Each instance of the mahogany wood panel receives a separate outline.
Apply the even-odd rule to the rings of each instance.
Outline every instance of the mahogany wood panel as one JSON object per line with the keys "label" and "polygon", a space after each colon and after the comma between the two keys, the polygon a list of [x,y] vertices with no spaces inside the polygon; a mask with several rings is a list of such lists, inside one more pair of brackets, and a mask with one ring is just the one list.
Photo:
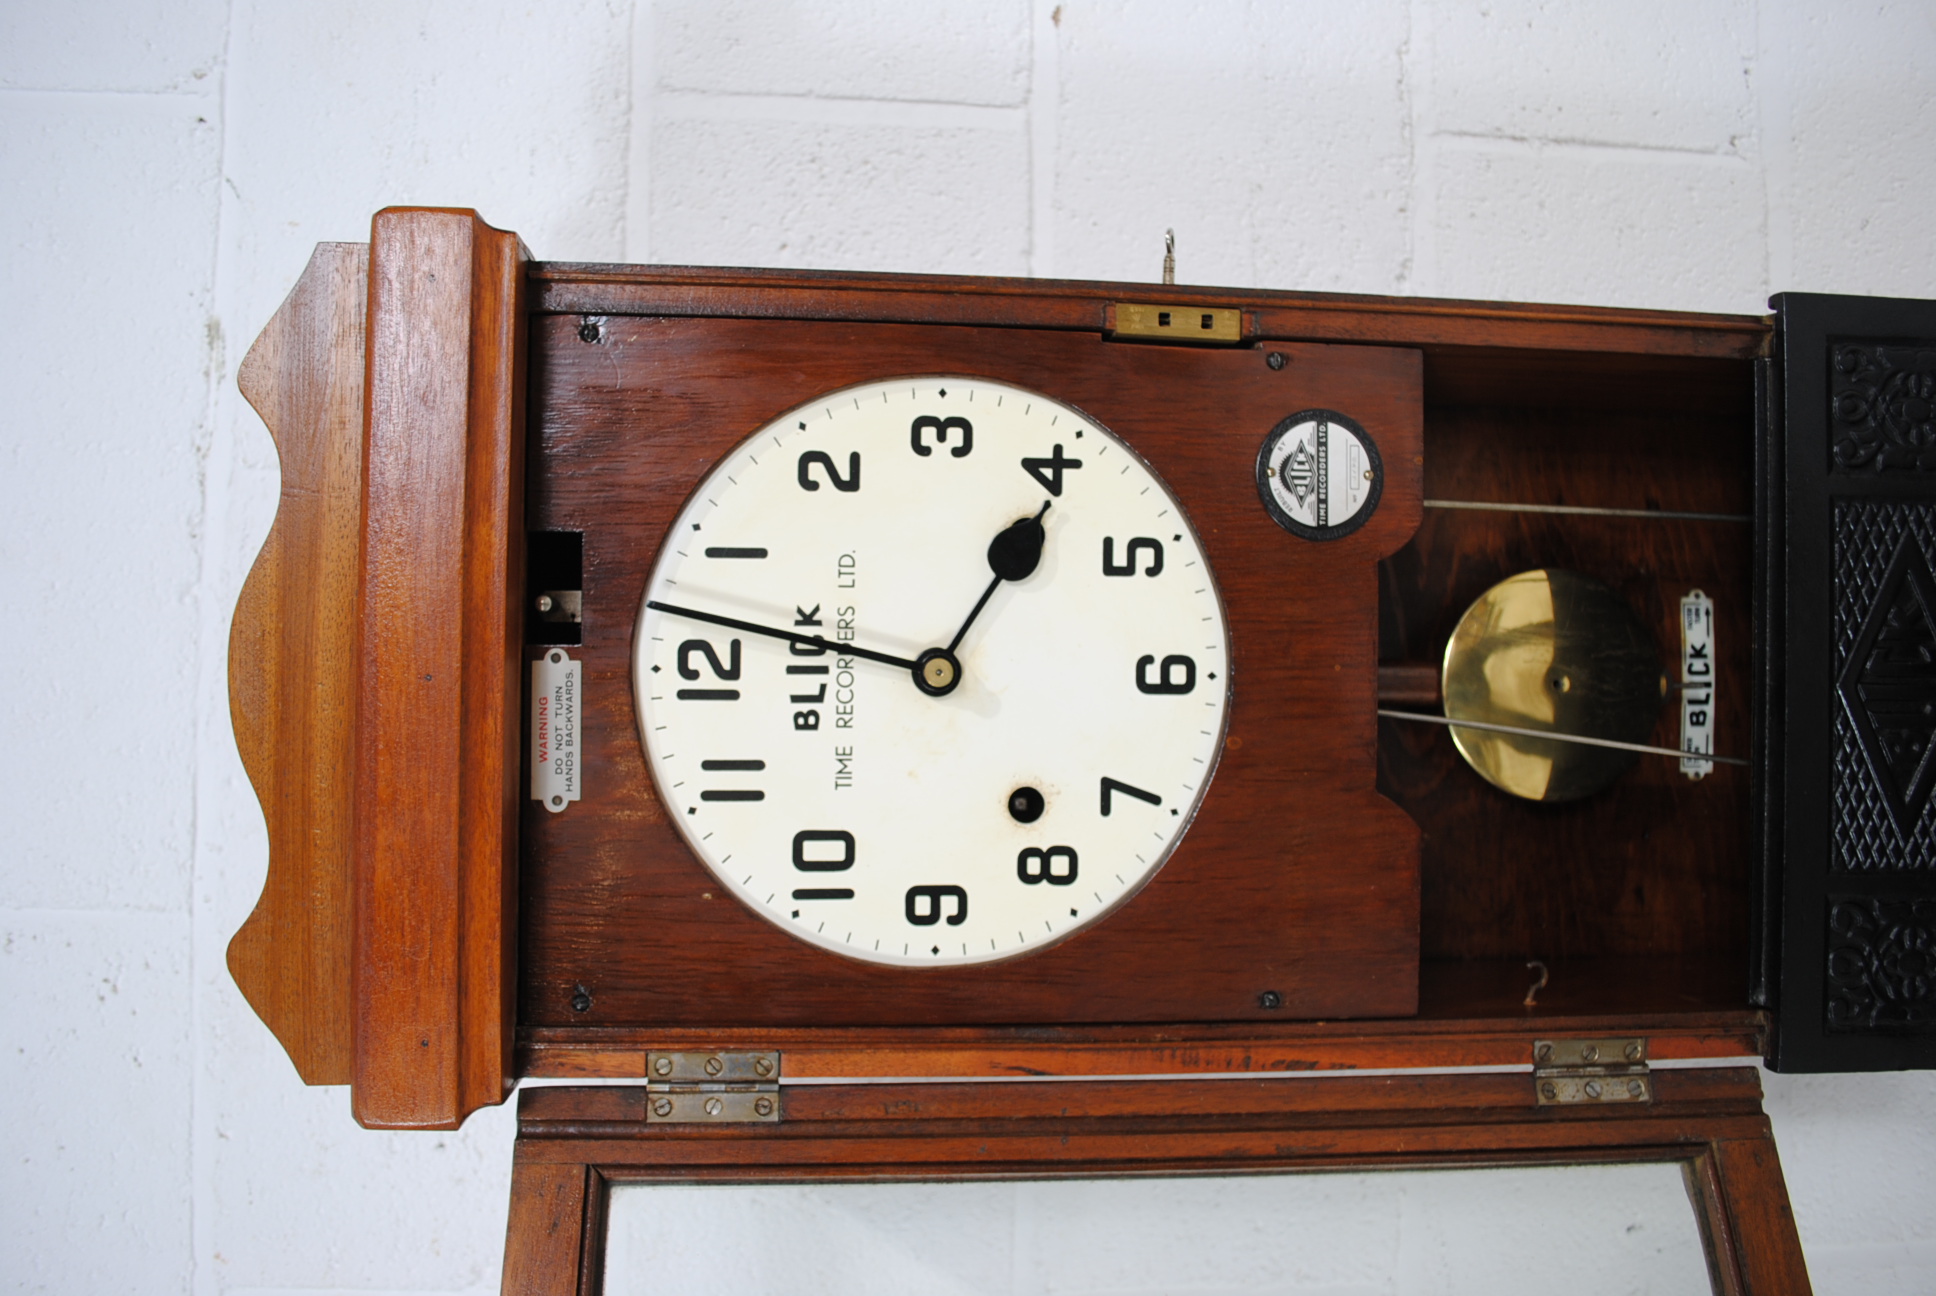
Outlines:
{"label": "mahogany wood panel", "polygon": [[[529,525],[584,533],[584,800],[555,816],[528,802],[525,817],[522,1023],[551,1028],[1196,1020],[1410,1014],[1416,1006],[1416,828],[1375,790],[1376,560],[1404,543],[1419,519],[1420,362],[1416,351],[1284,344],[1281,370],[1259,352],[1122,344],[1083,334],[1000,329],[724,320],[614,319],[583,333],[576,319],[545,317],[534,330],[535,436]],[[793,940],[727,896],[669,825],[644,765],[631,693],[633,623],[666,526],[713,461],[771,418],[822,393],[875,377],[923,373],[987,374],[1073,403],[1133,445],[1170,484],[1195,524],[1224,595],[1232,646],[1232,691],[1225,754],[1189,834],[1152,882],[1107,920],[1047,950],[977,967],[909,970],[852,962]],[[1376,438],[1387,470],[1381,506],[1361,531],[1325,545],[1298,540],[1271,522],[1256,496],[1253,461],[1266,434],[1287,414],[1316,406],[1348,411]]]}
{"label": "mahogany wood panel", "polygon": [[1246,339],[1269,339],[1745,359],[1767,354],[1773,331],[1767,318],[1608,308],[1262,291],[1221,287],[1069,281],[541,262],[533,267],[536,310],[589,315],[707,316],[803,320],[906,321],[1103,331],[1110,302],[1229,305],[1246,311]]}
{"label": "mahogany wood panel", "polygon": [[518,1163],[514,1164],[501,1291],[516,1296],[571,1296],[580,1291],[596,1291],[602,1273],[604,1185],[592,1169],[574,1164]]}
{"label": "mahogany wood panel", "polygon": [[514,235],[490,229],[469,212],[390,209],[374,218],[370,267],[364,519],[358,678],[355,828],[355,1057],[353,1111],[365,1125],[452,1127],[478,1105],[501,1101],[510,1088],[520,641],[523,310],[523,252]]}
{"label": "mahogany wood panel", "polygon": [[1497,1018],[1406,1019],[1401,1021],[1300,1023],[1266,1027],[1257,1023],[1147,1026],[761,1029],[535,1030],[521,1037],[520,1075],[565,1078],[638,1078],[649,1050],[757,1049],[782,1051],[784,1075],[795,1078],[1101,1076],[1378,1070],[1395,1068],[1528,1065],[1536,1038],[1645,1036],[1652,1059],[1699,1059],[1759,1056],[1765,1044],[1764,1014],[1740,1007],[1718,1012],[1681,1006],[1671,1012],[1628,1011],[1598,1015],[1501,1009]]}
{"label": "mahogany wood panel", "polygon": [[[1386,720],[1381,727],[1381,787],[1422,826],[1422,955],[1425,959],[1717,955],[1737,965],[1726,1001],[1745,1002],[1749,844],[1749,771],[1724,765],[1696,783],[1671,759],[1644,757],[1610,789],[1578,802],[1552,806],[1525,802],[1493,789],[1464,764],[1444,728]],[[1745,523],[1427,509],[1422,527],[1407,547],[1381,566],[1381,656],[1388,662],[1436,662],[1465,607],[1494,583],[1518,571],[1549,565],[1579,572],[1611,586],[1653,630],[1670,679],[1679,680],[1679,598],[1693,588],[1703,589],[1716,603],[1717,753],[1749,756],[1752,671],[1752,528]],[[1747,515],[1751,510],[1752,427],[1744,372],[1721,372],[1723,399],[1739,387],[1734,414],[1671,407],[1647,412],[1585,408],[1433,407],[1427,413],[1426,498]],[[1679,699],[1668,697],[1649,742],[1679,747]]]}
{"label": "mahogany wood panel", "polygon": [[236,743],[267,820],[270,862],[262,896],[228,948],[228,967],[243,995],[280,1041],[306,1084],[346,1084],[352,1068],[350,872],[357,570],[360,543],[365,309],[368,255],[364,244],[320,244],[289,296],[246,355],[237,377],[241,392],[266,423],[280,453],[281,493],[276,518],[238,599],[230,635],[228,677]]}
{"label": "mahogany wood panel", "polygon": [[[588,1170],[594,1194],[612,1182],[757,1183],[1252,1173],[1312,1170],[1676,1161],[1691,1167],[1690,1192],[1724,1292],[1806,1293],[1808,1283],[1754,1069],[1656,1071],[1651,1103],[1600,1107],[1536,1107],[1530,1075],[1416,1075],[1330,1079],[785,1086],[779,1124],[732,1126],[651,1125],[645,1122],[646,1092],[641,1088],[528,1089],[521,1100],[517,1163],[524,1174],[545,1166]],[[562,1246],[548,1275],[508,1292],[596,1292]]]}
{"label": "mahogany wood panel", "polygon": [[1717,1138],[1699,1166],[1704,1196],[1696,1198],[1697,1207],[1706,1207],[1710,1217],[1725,1221],[1732,1246],[1715,1246],[1714,1253],[1732,1262],[1722,1272],[1724,1293],[1809,1292],[1804,1258],[1773,1137]]}

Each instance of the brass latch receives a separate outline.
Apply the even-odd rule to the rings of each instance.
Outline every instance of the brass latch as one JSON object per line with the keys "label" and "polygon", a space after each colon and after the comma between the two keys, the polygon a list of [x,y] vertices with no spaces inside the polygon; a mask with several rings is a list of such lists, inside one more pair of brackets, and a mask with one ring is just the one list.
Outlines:
{"label": "brass latch", "polygon": [[1572,1040],[1536,1040],[1533,1045],[1534,1085],[1537,1105],[1650,1102],[1653,1098],[1645,1038],[1615,1038]]}
{"label": "brass latch", "polygon": [[647,1123],[747,1123],[780,1121],[779,1077],[782,1057],[779,1052],[716,1051],[712,1052],[651,1052],[647,1053]]}
{"label": "brass latch", "polygon": [[1243,312],[1239,309],[1201,305],[1159,305],[1128,303],[1110,303],[1107,308],[1106,331],[1115,338],[1162,341],[1203,345],[1233,345],[1243,341]]}

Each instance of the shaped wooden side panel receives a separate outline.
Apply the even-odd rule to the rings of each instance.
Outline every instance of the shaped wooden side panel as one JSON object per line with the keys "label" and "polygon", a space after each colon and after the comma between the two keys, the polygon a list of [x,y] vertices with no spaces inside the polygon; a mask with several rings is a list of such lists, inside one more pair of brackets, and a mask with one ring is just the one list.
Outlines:
{"label": "shaped wooden side panel", "polygon": [[361,244],[319,245],[294,289],[250,350],[239,371],[240,390],[264,420],[281,454],[282,485],[277,517],[238,599],[230,637],[229,683],[236,742],[267,819],[270,865],[262,896],[228,948],[228,966],[243,995],[280,1041],[306,1084],[347,1084],[352,1072],[350,847],[358,559],[361,534],[365,315],[369,250]]}
{"label": "shaped wooden side panel", "polygon": [[452,1127],[478,1106],[501,1101],[511,1089],[514,980],[523,456],[523,263],[527,255],[514,235],[489,228],[468,211],[389,209],[374,219],[370,257],[364,503],[357,680],[353,894],[354,1112],[362,1124],[386,1127]]}

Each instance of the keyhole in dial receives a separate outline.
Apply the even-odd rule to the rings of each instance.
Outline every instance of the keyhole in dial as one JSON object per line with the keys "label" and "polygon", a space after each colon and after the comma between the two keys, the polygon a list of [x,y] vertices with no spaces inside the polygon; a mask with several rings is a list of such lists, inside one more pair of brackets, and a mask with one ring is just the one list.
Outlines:
{"label": "keyhole in dial", "polygon": [[1015,821],[1025,824],[1032,823],[1039,819],[1045,808],[1045,799],[1039,790],[1030,786],[1016,788],[1010,795],[1007,804],[1009,813]]}

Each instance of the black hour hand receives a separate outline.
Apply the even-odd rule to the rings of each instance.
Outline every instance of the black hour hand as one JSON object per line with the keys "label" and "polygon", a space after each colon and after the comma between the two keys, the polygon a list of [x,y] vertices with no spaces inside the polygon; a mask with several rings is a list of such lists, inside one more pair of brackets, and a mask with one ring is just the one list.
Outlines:
{"label": "black hour hand", "polygon": [[986,556],[994,577],[945,650],[952,654],[1002,581],[1019,581],[1033,574],[1039,564],[1045,541],[1045,530],[1042,520],[1051,504],[1046,501],[1036,515],[1016,521],[997,534],[989,544]]}
{"label": "black hour hand", "polygon": [[1032,575],[1039,563],[1046,537],[1042,518],[1050,506],[1046,501],[1035,516],[1018,520],[998,533],[990,543],[987,553],[988,564],[998,580],[1019,581]]}

